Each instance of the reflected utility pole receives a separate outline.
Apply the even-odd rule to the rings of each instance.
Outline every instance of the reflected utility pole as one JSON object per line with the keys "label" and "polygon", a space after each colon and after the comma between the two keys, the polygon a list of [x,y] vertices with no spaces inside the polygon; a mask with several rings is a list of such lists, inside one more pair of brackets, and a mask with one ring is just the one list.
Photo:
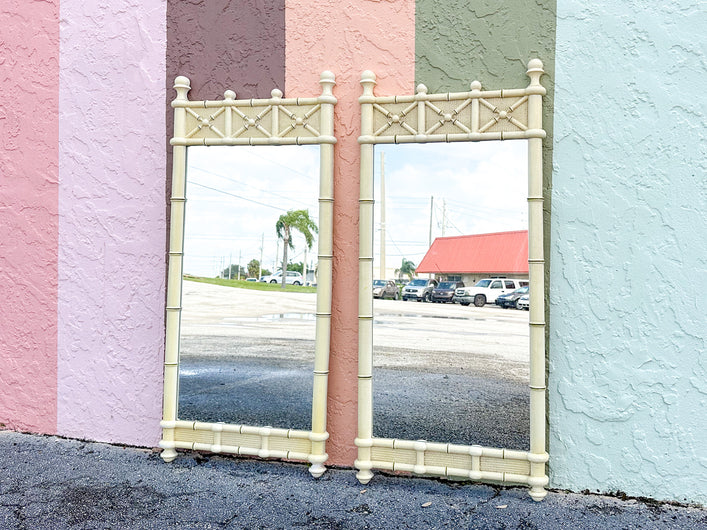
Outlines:
{"label": "reflected utility pole", "polygon": [[307,245],[305,240],[304,249],[304,259],[302,268],[303,274],[303,285],[305,285],[306,287],[307,281],[307,263],[308,255],[307,251],[308,251]]}
{"label": "reflected utility pole", "polygon": [[384,280],[387,279],[386,272],[386,218],[385,213],[386,209],[385,188],[385,153],[381,151],[380,185],[381,205],[381,222],[380,245],[380,278]]}
{"label": "reflected utility pole", "polygon": [[432,238],[433,216],[434,197],[432,196],[431,196],[430,209],[429,231],[428,238],[428,250],[430,246],[431,248]]}
{"label": "reflected utility pole", "polygon": [[277,239],[276,244],[276,254],[274,263],[273,268],[273,275],[277,270],[277,265],[279,261],[279,239]]}
{"label": "reflected utility pole", "polygon": [[262,232],[261,237],[260,256],[258,274],[258,281],[262,275],[262,266],[263,258],[264,238],[264,232],[263,234]]}
{"label": "reflected utility pole", "polygon": [[[434,199],[433,195],[432,197],[431,195],[430,208],[429,233],[428,236],[428,251],[431,246],[432,240],[433,215]],[[428,278],[432,279],[432,274],[428,272]]]}
{"label": "reflected utility pole", "polygon": [[446,199],[443,199],[442,218],[442,230],[441,234],[443,238],[445,236],[446,220]]}

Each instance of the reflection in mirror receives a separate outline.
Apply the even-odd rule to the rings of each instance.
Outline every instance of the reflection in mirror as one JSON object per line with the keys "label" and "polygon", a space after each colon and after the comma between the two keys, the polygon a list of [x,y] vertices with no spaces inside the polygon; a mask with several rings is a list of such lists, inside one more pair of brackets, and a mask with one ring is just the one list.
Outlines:
{"label": "reflection in mirror", "polygon": [[[179,419],[310,430],[312,402],[312,367],[314,363],[319,169],[319,145],[306,146],[266,146],[188,147],[181,330],[180,338]],[[280,272],[287,233],[281,228],[279,237],[276,226],[281,217],[291,227],[291,245],[287,246],[287,280],[283,291]],[[311,223],[301,223],[303,214],[288,217],[288,212],[306,212]]]}
{"label": "reflection in mirror", "polygon": [[[435,284],[453,290],[461,281],[468,287],[485,278],[504,277],[498,292],[513,292],[516,286],[528,284],[527,141],[375,145],[375,193],[376,197],[373,278],[396,281],[398,290],[391,293],[374,290],[373,357],[373,433],[376,438],[419,439],[449,443],[529,450],[529,347],[528,312],[489,303],[480,308],[471,303],[453,303],[452,290],[431,292]],[[403,286],[415,277],[420,285],[414,289]]]}

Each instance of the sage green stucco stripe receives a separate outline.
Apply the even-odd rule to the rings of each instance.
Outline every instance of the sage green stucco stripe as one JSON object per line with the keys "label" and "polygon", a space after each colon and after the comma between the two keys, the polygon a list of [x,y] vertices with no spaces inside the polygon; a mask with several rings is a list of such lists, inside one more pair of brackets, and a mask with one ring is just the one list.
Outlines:
{"label": "sage green stucco stripe", "polygon": [[525,86],[529,83],[525,73],[528,60],[538,56],[543,62],[548,75],[543,78],[544,87],[551,89],[549,80],[553,80],[556,18],[556,0],[538,2],[486,0],[418,0],[416,4],[416,82],[426,84],[430,92],[439,92],[468,90],[470,81],[477,79],[488,89]]}
{"label": "sage green stucco stripe", "polygon": [[537,57],[543,61],[546,74],[541,81],[547,89],[543,117],[543,124],[548,136],[544,143],[544,166],[546,211],[550,209],[550,189],[552,170],[552,149],[556,12],[556,0],[544,0],[540,2],[489,0],[418,0],[416,4],[415,69],[416,84],[424,83],[430,92],[467,91],[472,80],[480,80],[484,89],[514,88],[527,86],[526,66],[529,59]]}
{"label": "sage green stucco stripe", "polygon": [[[546,261],[549,255],[552,166],[555,53],[556,33],[556,0],[416,0],[415,69],[416,84],[424,83],[430,92],[466,91],[473,80],[481,81],[483,89],[492,89],[525,87],[530,82],[525,73],[528,61],[536,57],[542,59],[546,73],[540,81],[547,90],[543,113],[543,126],[547,133],[543,153],[545,232],[546,236],[545,253]],[[546,290],[548,285],[549,263],[545,265]]]}

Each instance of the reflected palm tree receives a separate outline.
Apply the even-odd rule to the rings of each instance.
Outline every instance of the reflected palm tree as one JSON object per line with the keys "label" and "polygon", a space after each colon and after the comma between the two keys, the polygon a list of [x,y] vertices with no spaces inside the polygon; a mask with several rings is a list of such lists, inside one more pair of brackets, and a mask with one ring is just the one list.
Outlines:
{"label": "reflected palm tree", "polygon": [[407,275],[411,281],[415,273],[416,265],[411,261],[403,258],[401,263],[401,267],[395,270],[395,274],[397,275],[399,279],[402,279],[403,275]]}
{"label": "reflected palm tree", "polygon": [[318,228],[316,224],[309,216],[308,210],[289,210],[288,212],[280,216],[276,223],[276,230],[278,238],[283,240],[283,252],[281,288],[285,289],[287,277],[288,249],[294,249],[294,245],[292,239],[292,231],[295,230],[303,234],[308,249],[311,249],[314,239],[314,234],[318,233]]}

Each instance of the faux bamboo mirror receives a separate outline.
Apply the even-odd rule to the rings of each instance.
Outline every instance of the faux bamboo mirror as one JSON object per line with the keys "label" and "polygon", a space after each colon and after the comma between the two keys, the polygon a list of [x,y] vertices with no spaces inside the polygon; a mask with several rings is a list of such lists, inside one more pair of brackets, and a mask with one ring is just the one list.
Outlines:
{"label": "faux bamboo mirror", "polygon": [[[322,94],[318,97],[285,99],[277,89],[269,99],[237,100],[233,91],[226,91],[223,100],[188,101],[189,79],[179,76],[175,82],[172,189],[165,358],[162,457],[167,463],[177,457],[176,448],[308,461],[312,475],[319,476],[325,471],[326,411],[331,290],[333,181],[333,74],[325,71],[321,77]],[[313,358],[313,382],[290,376]],[[312,396],[310,411],[293,411],[288,402],[308,403],[304,392]],[[277,323],[286,319],[297,320],[286,329],[298,337],[287,337]],[[298,340],[299,348],[291,348],[291,340]],[[281,378],[288,377],[288,385],[281,385]],[[300,394],[292,400],[293,387]],[[314,242],[318,250],[309,250]]]}
{"label": "faux bamboo mirror", "polygon": [[[472,83],[470,92],[437,94],[429,94],[422,84],[415,95],[374,96],[375,75],[369,71],[362,73],[361,121],[360,258],[359,305],[359,416],[357,476],[364,485],[373,477],[372,469],[412,472],[418,474],[500,483],[529,485],[532,498],[539,500],[545,497],[547,451],[545,440],[546,413],[545,405],[544,289],[542,163],[542,96],[546,93],[539,81],[543,73],[542,62],[536,59],[528,63],[529,87],[486,91],[477,80]],[[527,202],[529,301],[528,344],[530,401],[529,450],[469,445],[450,440],[423,441],[404,432],[405,440],[383,428],[376,428],[373,422],[374,334],[373,288],[374,272],[374,146],[384,147],[388,144],[444,144],[460,142],[490,141],[524,140],[527,147]],[[378,431],[386,433],[386,437],[376,437]]]}
{"label": "faux bamboo mirror", "polygon": [[[374,354],[373,405],[373,437],[436,440],[465,445],[474,444],[528,451],[529,447],[529,340],[528,311],[515,309],[528,289],[527,174],[527,140],[505,141],[375,145],[375,169],[373,347]],[[388,289],[378,291],[384,282]]]}

